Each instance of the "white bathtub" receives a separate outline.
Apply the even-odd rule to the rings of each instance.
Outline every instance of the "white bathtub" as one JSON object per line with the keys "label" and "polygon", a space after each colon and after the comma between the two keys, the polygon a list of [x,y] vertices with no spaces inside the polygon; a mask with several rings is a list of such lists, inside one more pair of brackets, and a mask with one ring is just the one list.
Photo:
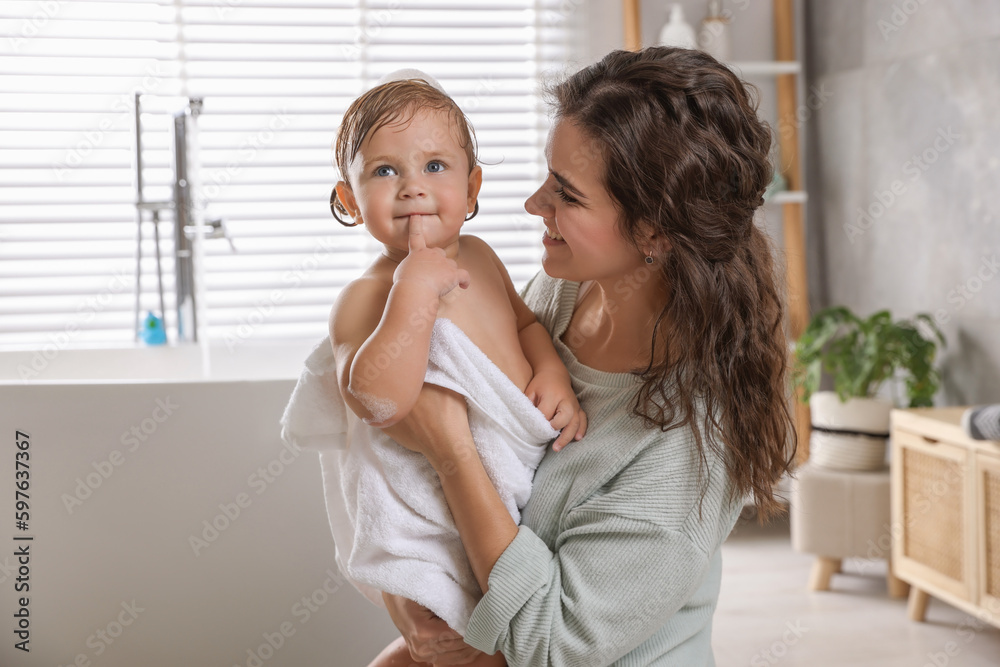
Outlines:
{"label": "white bathtub", "polygon": [[[278,422],[309,345],[296,348],[247,348],[237,357],[215,349],[207,378],[197,348],[117,351],[61,351],[27,382],[21,381],[17,368],[38,359],[33,353],[0,353],[0,421],[4,443],[0,450],[0,610],[5,630],[0,641],[0,666],[79,665],[141,667],[364,665],[397,634],[384,610],[375,608],[338,576],[325,513],[317,454],[290,450],[280,440]],[[29,435],[28,531],[15,526],[15,465],[17,431]],[[29,653],[15,649],[17,620],[21,596],[28,598]],[[19,563],[14,550],[28,546],[28,591],[17,592]],[[150,373],[171,379],[139,380]]]}

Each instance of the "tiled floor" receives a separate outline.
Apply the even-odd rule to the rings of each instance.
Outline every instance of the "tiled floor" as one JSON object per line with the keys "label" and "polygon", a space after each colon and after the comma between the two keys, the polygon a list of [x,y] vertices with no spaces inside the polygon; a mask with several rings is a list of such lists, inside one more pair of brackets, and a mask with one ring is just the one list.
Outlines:
{"label": "tiled floor", "polygon": [[845,574],[834,575],[831,591],[811,593],[805,588],[813,558],[791,550],[787,520],[762,529],[754,519],[742,520],[723,547],[723,569],[722,588],[713,631],[714,652],[718,667],[1000,667],[1000,631],[932,597],[925,624],[912,622],[906,617],[906,601],[890,599],[885,591],[885,561],[849,560],[844,563]]}

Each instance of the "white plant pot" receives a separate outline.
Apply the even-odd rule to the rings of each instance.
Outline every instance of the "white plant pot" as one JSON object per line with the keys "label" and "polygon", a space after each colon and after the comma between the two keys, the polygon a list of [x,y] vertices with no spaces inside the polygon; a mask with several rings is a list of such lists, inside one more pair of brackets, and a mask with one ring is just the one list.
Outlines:
{"label": "white plant pot", "polygon": [[852,398],[842,403],[836,393],[826,391],[813,394],[810,399],[812,430],[810,440],[810,461],[817,465],[837,469],[861,471],[880,469],[884,467],[892,404],[881,399],[863,398]]}

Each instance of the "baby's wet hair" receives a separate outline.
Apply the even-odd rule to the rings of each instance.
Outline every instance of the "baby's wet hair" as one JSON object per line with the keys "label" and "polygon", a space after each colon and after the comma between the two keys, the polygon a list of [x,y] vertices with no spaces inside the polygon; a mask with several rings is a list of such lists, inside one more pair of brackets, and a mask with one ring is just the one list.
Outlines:
{"label": "baby's wet hair", "polygon": [[[460,144],[467,154],[470,172],[478,163],[475,133],[469,120],[452,98],[426,81],[414,78],[392,81],[376,86],[359,97],[352,103],[345,113],[337,135],[334,149],[336,164],[342,180],[348,182],[348,169],[360,150],[366,138],[387,125],[408,122],[419,110],[435,110],[447,113]],[[350,216],[334,193],[331,204],[341,215]]]}

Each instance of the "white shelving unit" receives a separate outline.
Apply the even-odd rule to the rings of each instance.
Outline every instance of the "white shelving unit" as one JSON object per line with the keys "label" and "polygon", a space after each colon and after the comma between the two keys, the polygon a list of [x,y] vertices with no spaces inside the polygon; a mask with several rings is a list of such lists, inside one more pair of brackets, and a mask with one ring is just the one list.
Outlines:
{"label": "white shelving unit", "polygon": [[787,74],[800,74],[802,70],[801,62],[797,61],[735,61],[726,64],[732,69],[742,75],[775,76]]}
{"label": "white shelving unit", "polygon": [[766,199],[765,204],[787,204],[791,203],[800,204],[804,204],[808,198],[807,191],[797,190],[795,191],[781,191],[776,193],[771,197]]}
{"label": "white shelving unit", "polygon": [[[778,133],[780,161],[776,168],[781,171],[789,190],[775,193],[765,204],[781,205],[788,304],[789,337],[793,340],[797,340],[807,326],[809,317],[807,275],[803,216],[807,193],[803,190],[800,164],[799,123],[795,122],[798,78],[803,74],[802,63],[796,58],[793,0],[773,0],[775,60],[766,61],[733,61],[727,65],[742,77],[757,76],[774,76],[776,85],[777,109],[779,126],[784,118],[792,131]],[[622,0],[626,49],[638,50],[641,46],[640,0]],[[810,429],[809,408],[795,397],[793,407],[798,444],[796,459],[800,465],[808,458]]]}

